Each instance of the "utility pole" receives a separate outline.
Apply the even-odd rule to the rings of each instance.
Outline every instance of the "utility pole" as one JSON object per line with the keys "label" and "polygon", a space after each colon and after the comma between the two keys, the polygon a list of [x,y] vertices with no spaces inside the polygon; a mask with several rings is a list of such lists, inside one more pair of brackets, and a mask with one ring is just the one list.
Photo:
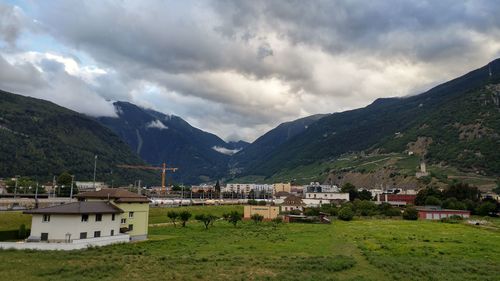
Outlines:
{"label": "utility pole", "polygon": [[70,192],[70,200],[72,199],[73,193],[74,177],[76,176],[72,175],[71,174],[71,179],[72,179],[71,183]]}
{"label": "utility pole", "polygon": [[18,177],[20,176],[16,175],[15,178],[15,186],[14,199],[16,199],[17,195],[18,180]]}
{"label": "utility pole", "polygon": [[55,197],[56,193],[56,183],[55,174],[53,177],[53,184],[52,189],[53,193],[53,197]]}
{"label": "utility pole", "polygon": [[94,167],[93,180],[93,189],[95,190],[96,173],[96,167],[97,159],[97,155],[95,155]]}

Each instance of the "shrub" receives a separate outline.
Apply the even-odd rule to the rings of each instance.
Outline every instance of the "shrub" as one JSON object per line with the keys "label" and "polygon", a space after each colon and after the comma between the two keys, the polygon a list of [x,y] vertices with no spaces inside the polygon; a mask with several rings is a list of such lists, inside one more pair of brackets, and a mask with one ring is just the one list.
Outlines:
{"label": "shrub", "polygon": [[262,221],[264,217],[262,215],[258,214],[253,214],[251,217],[251,218],[256,224],[260,222],[262,222]]}
{"label": "shrub", "polygon": [[408,207],[404,210],[403,215],[403,219],[408,220],[417,220],[418,218],[418,210],[416,208],[412,207]]}
{"label": "shrub", "polygon": [[213,224],[213,223],[217,218],[216,216],[209,214],[200,214],[195,216],[195,219],[203,223],[206,230],[207,228],[208,230],[209,225]]}
{"label": "shrub", "polygon": [[237,223],[242,220],[243,214],[240,213],[236,211],[233,211],[229,213],[227,217],[228,222],[232,224],[236,227]]}
{"label": "shrub", "polygon": [[304,215],[309,216],[318,216],[320,212],[319,208],[308,208],[304,211]]}
{"label": "shrub", "polygon": [[27,232],[25,224],[21,224],[18,231],[18,238],[20,239],[24,239],[28,237]]}
{"label": "shrub", "polygon": [[281,217],[277,217],[271,220],[273,228],[276,229],[277,226],[283,222],[282,218]]}
{"label": "shrub", "polygon": [[258,205],[263,206],[267,205],[266,204],[266,201],[260,201],[259,200]]}
{"label": "shrub", "polygon": [[353,219],[354,214],[353,210],[349,207],[342,207],[338,213],[339,220],[340,219],[345,221],[349,221]]}
{"label": "shrub", "polygon": [[247,201],[247,204],[252,205],[258,205],[258,201],[254,200],[255,199],[251,199]]}

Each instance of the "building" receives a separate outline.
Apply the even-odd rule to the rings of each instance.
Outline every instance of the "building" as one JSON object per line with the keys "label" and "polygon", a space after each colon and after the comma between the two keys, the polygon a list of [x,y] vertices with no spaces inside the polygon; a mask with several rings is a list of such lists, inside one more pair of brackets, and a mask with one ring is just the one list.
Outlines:
{"label": "building", "polygon": [[234,183],[230,183],[229,185],[228,183],[223,191],[226,192],[243,194],[247,194],[254,188],[254,184],[246,184]]}
{"label": "building", "polygon": [[331,185],[320,185],[317,183],[313,183],[305,188],[303,203],[304,202],[308,206],[320,206],[323,204],[331,204],[332,202],[336,202],[340,200],[348,201],[350,200],[349,193],[341,193],[338,187],[334,185],[330,186]]}
{"label": "building", "polygon": [[31,234],[27,241],[36,241],[63,242],[70,243],[74,240],[120,235],[120,218],[123,211],[110,202],[100,201],[91,202],[83,201],[43,208],[35,209],[24,211],[24,214],[32,214]]}
{"label": "building", "polygon": [[92,191],[78,194],[75,196],[80,201],[108,201],[123,211],[120,217],[120,232],[130,235],[131,240],[142,240],[147,239],[148,227],[149,204],[150,200],[145,196],[140,195],[121,188],[107,188],[96,191]]}
{"label": "building", "polygon": [[273,185],[273,189],[274,193],[282,192],[286,192],[290,193],[291,191],[291,183],[274,183]]}
{"label": "building", "polygon": [[390,194],[385,193],[381,194],[377,194],[377,202],[382,203],[386,203],[397,206],[402,206],[409,205],[409,204],[413,205],[415,204],[416,194]]}
{"label": "building", "polygon": [[423,161],[421,161],[420,166],[420,171],[415,173],[416,178],[419,178],[424,177],[429,175],[429,174],[426,169],[426,163]]}
{"label": "building", "polygon": [[95,182],[95,183],[92,181],[75,181],[75,184],[78,189],[79,193],[80,192],[94,191],[109,187],[103,182]]}
{"label": "building", "polygon": [[204,184],[202,185],[196,186],[192,186],[191,188],[191,192],[195,193],[202,192],[215,192],[215,187],[211,185],[208,185]]}
{"label": "building", "polygon": [[469,218],[470,216],[470,211],[466,210],[458,210],[442,209],[439,207],[423,207],[421,208],[417,208],[418,212],[419,219],[436,220],[447,218],[451,216],[459,216],[463,218]]}
{"label": "building", "polygon": [[263,219],[268,221],[278,217],[279,213],[279,207],[277,206],[267,206],[249,205],[245,205],[244,208],[244,219],[251,219],[251,215],[257,214],[261,215],[265,218]]}
{"label": "building", "polygon": [[303,212],[305,204],[300,197],[294,195],[290,195],[284,199],[282,204],[281,205],[281,212],[288,212],[296,210]]}

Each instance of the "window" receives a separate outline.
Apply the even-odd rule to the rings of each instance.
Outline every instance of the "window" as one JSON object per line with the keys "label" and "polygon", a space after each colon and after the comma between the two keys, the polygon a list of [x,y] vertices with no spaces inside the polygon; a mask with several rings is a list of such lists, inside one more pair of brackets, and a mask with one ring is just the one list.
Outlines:
{"label": "window", "polygon": [[102,214],[96,214],[96,216],[95,221],[98,222],[102,221]]}
{"label": "window", "polygon": [[87,232],[81,232],[80,235],[80,239],[86,239],[87,237]]}
{"label": "window", "polygon": [[114,236],[114,230],[112,230],[111,229],[110,236]]}
{"label": "window", "polygon": [[134,216],[134,212],[129,212],[129,218],[133,218]]}
{"label": "window", "polygon": [[126,223],[126,219],[124,218],[122,218],[121,221],[122,224],[125,224]]}
{"label": "window", "polygon": [[112,214],[111,220],[114,221],[115,219],[115,214]]}
{"label": "window", "polygon": [[133,231],[133,224],[129,224],[128,227],[128,231]]}
{"label": "window", "polygon": [[48,241],[48,233],[41,233],[41,241]]}
{"label": "window", "polygon": [[88,214],[83,214],[81,218],[82,223],[83,222],[87,222],[88,220]]}
{"label": "window", "polygon": [[101,232],[99,231],[94,231],[94,237],[100,237],[101,236]]}
{"label": "window", "polygon": [[43,219],[42,222],[50,222],[50,215],[43,215]]}

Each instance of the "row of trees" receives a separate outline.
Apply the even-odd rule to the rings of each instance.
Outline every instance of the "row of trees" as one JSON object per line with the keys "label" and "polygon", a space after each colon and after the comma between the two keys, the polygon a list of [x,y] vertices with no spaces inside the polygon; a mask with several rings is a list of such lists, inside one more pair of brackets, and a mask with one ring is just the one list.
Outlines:
{"label": "row of trees", "polygon": [[[188,211],[183,211],[179,212],[173,211],[168,211],[167,216],[172,222],[175,228],[179,220],[182,227],[185,227],[187,223],[193,215]],[[194,216],[194,219],[202,223],[205,229],[208,229],[216,220],[220,219],[219,217],[211,214],[199,214]],[[222,219],[226,221],[236,227],[241,220],[242,222],[243,214],[236,211],[230,211],[232,212],[222,214]],[[263,221],[264,217],[258,214],[251,215],[251,220],[256,224],[257,224]],[[283,220],[280,218],[276,218],[270,222],[272,222],[273,227],[277,227]]]}
{"label": "row of trees", "polygon": [[500,211],[500,204],[493,199],[488,198],[484,199],[481,199],[481,191],[476,187],[461,183],[454,183],[444,190],[442,191],[432,186],[426,188],[419,191],[415,201],[416,205],[425,205],[440,206],[443,208],[448,209],[469,210],[472,214],[484,216],[489,215],[493,215],[499,211]]}

